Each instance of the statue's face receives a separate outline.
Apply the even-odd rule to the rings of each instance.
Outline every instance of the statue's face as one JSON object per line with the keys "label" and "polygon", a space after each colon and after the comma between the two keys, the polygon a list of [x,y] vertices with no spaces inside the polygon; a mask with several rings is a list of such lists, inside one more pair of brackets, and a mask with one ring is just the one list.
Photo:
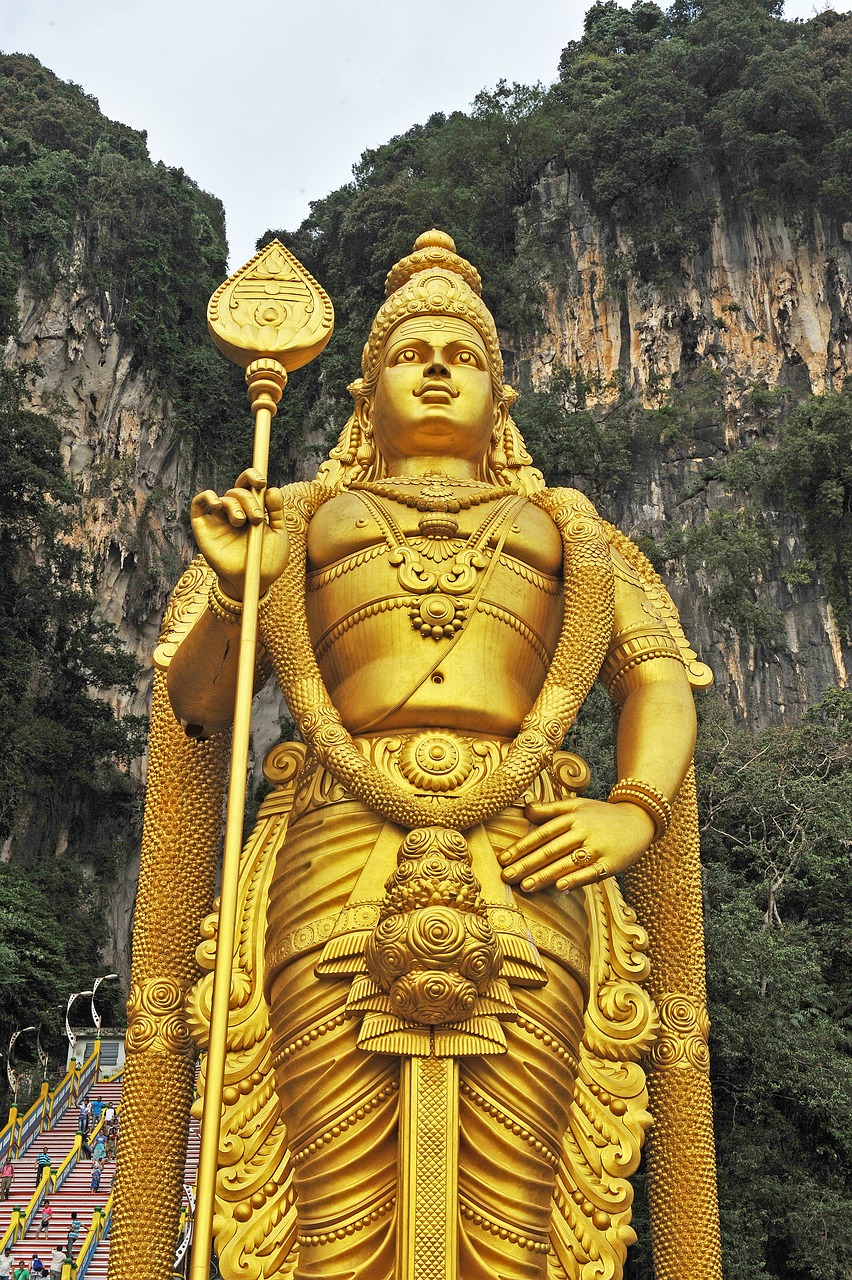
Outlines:
{"label": "statue's face", "polygon": [[383,349],[382,365],[374,397],[371,417],[376,444],[389,465],[409,457],[440,456],[479,462],[488,450],[495,419],[493,389],[485,345],[477,330],[465,320],[447,316],[418,316],[402,321],[388,336]]}

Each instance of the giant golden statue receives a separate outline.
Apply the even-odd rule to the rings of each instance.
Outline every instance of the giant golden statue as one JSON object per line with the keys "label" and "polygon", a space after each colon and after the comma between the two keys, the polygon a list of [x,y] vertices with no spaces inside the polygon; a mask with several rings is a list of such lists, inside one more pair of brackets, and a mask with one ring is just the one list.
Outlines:
{"label": "giant golden statue", "polygon": [[[315,480],[276,490],[251,469],[222,497],[208,490],[193,501],[192,525],[201,554],[175,589],[158,653],[149,789],[128,1030],[128,1063],[111,1274],[117,1280],[170,1276],[196,1045],[206,1045],[218,916],[212,898],[249,529],[263,525],[258,683],[275,671],[302,739],[274,747],[263,766],[271,787],[242,854],[213,1231],[223,1277],[372,1280],[616,1280],[631,1242],[629,1181],[653,1114],[648,1156],[657,1280],[720,1280],[692,754],[696,729],[691,687],[709,681],[682,633],[673,603],[645,558],[573,489],[547,489],[514,425],[494,321],[481,299],[479,276],[444,233],[429,231],[394,269],[365,347],[353,414]],[[560,744],[596,678],[613,698],[618,781],[605,803],[581,797],[589,770]]]}

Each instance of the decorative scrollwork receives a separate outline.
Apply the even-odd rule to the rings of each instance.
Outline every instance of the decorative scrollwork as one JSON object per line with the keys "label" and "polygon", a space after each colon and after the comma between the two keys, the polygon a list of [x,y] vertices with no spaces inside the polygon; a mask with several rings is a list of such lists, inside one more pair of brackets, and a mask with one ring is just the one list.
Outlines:
{"label": "decorative scrollwork", "polygon": [[364,956],[368,972],[389,998],[392,1010],[398,1018],[427,1025],[454,1024],[473,1016],[478,998],[499,971],[503,954],[488,916],[464,837],[456,831],[432,827],[412,830],[399,848],[397,869],[388,880],[378,924],[366,946]]}

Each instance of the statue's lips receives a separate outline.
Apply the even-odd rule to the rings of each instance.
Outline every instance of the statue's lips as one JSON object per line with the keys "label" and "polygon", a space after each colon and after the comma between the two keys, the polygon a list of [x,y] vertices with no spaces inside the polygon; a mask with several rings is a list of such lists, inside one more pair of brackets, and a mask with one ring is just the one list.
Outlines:
{"label": "statue's lips", "polygon": [[431,385],[413,392],[424,404],[449,405],[458,396],[458,392],[444,385]]}

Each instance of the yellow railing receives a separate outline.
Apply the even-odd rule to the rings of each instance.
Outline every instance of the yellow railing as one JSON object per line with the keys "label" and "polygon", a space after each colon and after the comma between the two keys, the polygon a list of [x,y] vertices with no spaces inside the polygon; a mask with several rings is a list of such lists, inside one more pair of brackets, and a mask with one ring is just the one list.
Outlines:
{"label": "yellow railing", "polygon": [[51,1191],[50,1168],[45,1166],[41,1179],[26,1207],[14,1206],[11,1219],[6,1231],[0,1240],[0,1256],[6,1247],[10,1247],[25,1236],[44,1198]]}
{"label": "yellow railing", "polygon": [[123,1063],[116,1071],[109,1075],[100,1076],[98,1082],[100,1084],[105,1084],[112,1083],[118,1080],[123,1076],[125,1068]]}
{"label": "yellow railing", "polygon": [[[82,1143],[82,1135],[78,1132],[75,1136],[72,1146],[53,1176],[53,1192],[58,1191],[73,1169],[80,1158]],[[90,1135],[90,1142],[104,1129],[104,1119],[102,1116]]]}
{"label": "yellow railing", "polygon": [[0,1160],[4,1160],[7,1154],[11,1157],[17,1134],[18,1111],[15,1105],[10,1110],[7,1123],[0,1133]]}
{"label": "yellow railing", "polygon": [[11,1246],[18,1237],[18,1230],[23,1212],[19,1206],[14,1206],[9,1225],[0,1240],[0,1256],[6,1248]]}
{"label": "yellow railing", "polygon": [[96,1082],[100,1055],[101,1042],[97,1039],[91,1054],[78,1070],[77,1075],[75,1094],[75,1100],[85,1097]]}
{"label": "yellow railing", "polygon": [[39,1096],[22,1118],[18,1122],[19,1126],[16,1147],[16,1156],[19,1157],[25,1152],[36,1135],[42,1131],[46,1104],[48,1094],[46,1086],[42,1086],[42,1090]]}

